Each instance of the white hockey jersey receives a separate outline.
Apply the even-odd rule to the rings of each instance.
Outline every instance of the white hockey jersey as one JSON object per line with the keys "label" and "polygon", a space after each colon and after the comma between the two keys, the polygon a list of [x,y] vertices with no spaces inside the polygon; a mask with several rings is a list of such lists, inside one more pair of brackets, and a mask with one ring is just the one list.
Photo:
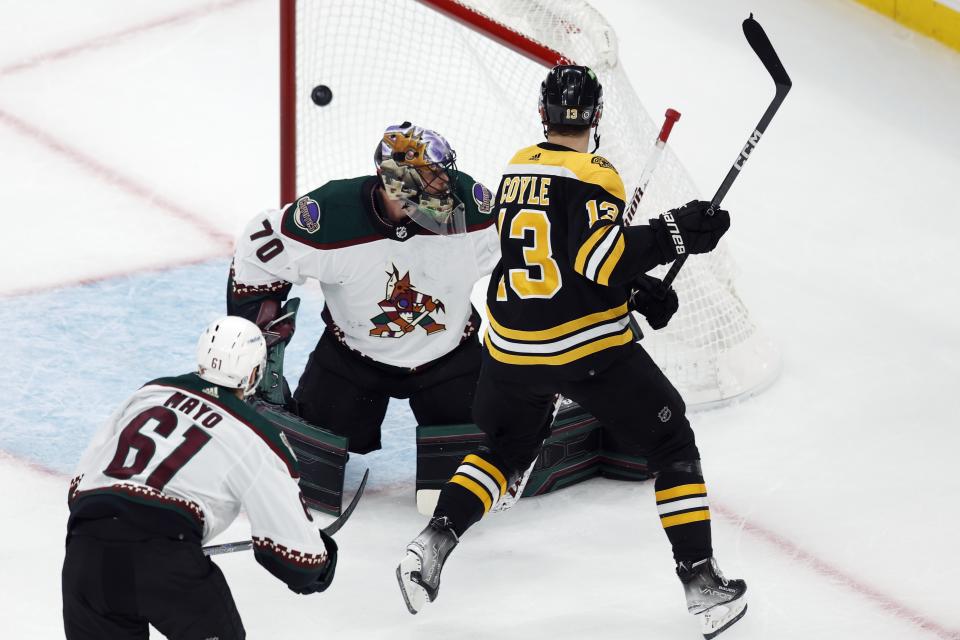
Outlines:
{"label": "white hockey jersey", "polygon": [[86,502],[107,496],[178,513],[190,523],[205,543],[223,531],[236,517],[242,505],[249,517],[257,560],[289,585],[288,576],[302,584],[323,572],[327,557],[325,545],[302,499],[297,481],[299,474],[296,458],[280,431],[228,389],[204,381],[196,373],[151,381],[131,396],[97,432],[82,457],[70,490],[69,500],[72,516],[81,516]]}
{"label": "white hockey jersey", "polygon": [[470,324],[474,311],[469,297],[476,281],[491,272],[499,259],[499,242],[494,223],[492,193],[467,175],[459,173],[456,190],[466,208],[467,234],[450,237],[434,236],[411,221],[397,226],[385,224],[374,211],[375,189],[380,179],[370,176],[329,182],[283,209],[267,211],[252,220],[239,239],[234,256],[231,299],[238,302],[276,293],[291,283],[300,285],[310,278],[319,281],[331,321],[339,328],[338,337],[349,347],[381,363],[404,368],[415,368],[449,353],[463,340],[465,331],[471,334],[479,328]]}

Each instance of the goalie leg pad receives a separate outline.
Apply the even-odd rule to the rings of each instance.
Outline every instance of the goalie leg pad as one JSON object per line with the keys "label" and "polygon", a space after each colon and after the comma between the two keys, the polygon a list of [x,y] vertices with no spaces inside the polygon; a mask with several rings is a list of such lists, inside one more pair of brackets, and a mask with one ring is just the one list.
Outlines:
{"label": "goalie leg pad", "polygon": [[316,426],[281,408],[266,402],[256,401],[253,407],[280,429],[282,435],[289,444],[298,461],[300,469],[300,487],[308,506],[328,514],[337,516],[341,514],[345,468],[348,458],[348,439]]}
{"label": "goalie leg pad", "polygon": [[[634,480],[650,478],[645,458],[632,452],[620,450],[606,451],[599,422],[574,402],[565,400],[561,405],[548,436],[539,449],[535,461],[525,469],[526,474],[516,472],[510,475],[507,491],[493,511],[502,511],[507,501],[514,501],[517,490],[524,497],[544,494],[572,485],[599,474]],[[416,430],[417,446],[417,505],[420,512],[426,515],[432,515],[441,488],[455,473],[466,455],[488,444],[488,439],[475,424],[441,426],[418,426]]]}

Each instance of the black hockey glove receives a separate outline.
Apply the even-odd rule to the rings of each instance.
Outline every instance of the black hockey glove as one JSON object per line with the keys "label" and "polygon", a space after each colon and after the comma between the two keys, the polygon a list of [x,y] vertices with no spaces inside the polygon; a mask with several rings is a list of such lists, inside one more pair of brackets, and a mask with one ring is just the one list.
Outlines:
{"label": "black hockey glove", "polygon": [[671,210],[657,218],[649,220],[649,225],[653,229],[664,258],[664,263],[672,261],[684,253],[699,254],[710,252],[716,247],[720,239],[730,226],[730,217],[727,211],[718,208],[711,217],[706,212],[711,203],[704,201],[692,201],[679,208]]}
{"label": "black hockey glove", "polygon": [[665,288],[661,280],[642,273],[630,286],[630,296],[628,302],[628,308],[632,311],[636,311],[643,315],[652,329],[657,330],[664,328],[678,309],[679,305],[677,294],[673,287]]}
{"label": "black hockey glove", "polygon": [[330,585],[334,578],[338,555],[338,548],[336,543],[332,537],[320,530],[320,535],[324,542],[326,549],[328,558],[324,572],[318,577],[316,581],[302,587],[288,587],[293,591],[301,595],[306,595],[325,591]]}

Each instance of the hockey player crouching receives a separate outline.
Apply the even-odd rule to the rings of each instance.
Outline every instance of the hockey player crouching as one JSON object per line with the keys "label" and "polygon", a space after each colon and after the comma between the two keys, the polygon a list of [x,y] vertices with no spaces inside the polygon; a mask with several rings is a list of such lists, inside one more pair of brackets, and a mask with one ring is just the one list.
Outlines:
{"label": "hockey player crouching", "polygon": [[479,315],[469,300],[475,282],[490,272],[500,255],[491,192],[456,167],[454,150],[439,133],[407,123],[387,127],[374,151],[376,174],[329,181],[287,206],[255,217],[238,239],[228,287],[228,313],[248,318],[264,328],[270,342],[288,340],[294,329],[279,307],[293,285],[312,279],[318,281],[325,300],[325,329],[309,359],[290,404],[294,412],[315,425],[349,438],[349,451],[363,454],[381,448],[381,426],[390,398],[407,398],[419,425],[461,424],[471,422],[471,408],[480,366]]}
{"label": "hockey player crouching", "polygon": [[730,224],[726,210],[707,215],[708,202],[693,202],[640,226],[622,226],[625,193],[622,180],[607,159],[587,152],[591,128],[597,127],[602,111],[602,89],[594,72],[584,66],[557,66],[541,85],[540,114],[548,141],[516,152],[500,183],[497,196],[502,258],[491,276],[486,298],[490,323],[474,407],[475,421],[491,442],[467,456],[442,490],[430,524],[410,543],[396,573],[407,608],[414,614],[437,597],[443,563],[466,531],[497,504],[511,480],[534,460],[557,392],[579,404],[623,440],[635,444],[656,472],[655,493],[661,523],[669,540],[690,613],[698,616],[707,639],[717,635],[746,613],[746,582],[724,579],[713,558],[709,508],[698,448],[679,393],[634,338],[628,324],[632,283],[659,264],[670,263],[682,250],[696,254],[712,251]]}
{"label": "hockey player crouching", "polygon": [[338,548],[331,538],[318,530],[301,499],[296,459],[277,429],[242,400],[254,391],[265,367],[266,347],[260,329],[245,319],[226,316],[210,325],[198,340],[198,372],[151,381],[131,396],[96,434],[81,459],[69,493],[70,516],[62,581],[64,627],[68,640],[147,639],[149,623],[169,638],[243,639],[246,634],[223,573],[203,553],[200,545],[227,529],[243,506],[250,520],[256,560],[298,594],[324,591],[333,580]]}

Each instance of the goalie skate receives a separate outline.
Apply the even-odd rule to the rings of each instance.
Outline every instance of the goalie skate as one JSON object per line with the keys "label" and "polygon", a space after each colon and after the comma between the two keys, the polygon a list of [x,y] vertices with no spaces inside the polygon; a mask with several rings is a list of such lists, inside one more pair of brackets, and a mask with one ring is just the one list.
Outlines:
{"label": "goalie skate", "polygon": [[744,580],[738,579],[727,580],[720,571],[714,558],[709,558],[698,562],[680,562],[677,566],[677,574],[684,587],[689,612],[697,617],[700,622],[703,635],[708,640],[715,637],[730,627],[746,614],[747,606],[746,596],[747,586]]}
{"label": "goalie skate", "polygon": [[406,605],[411,614],[416,614],[428,603],[436,599],[439,589],[440,576],[444,562],[458,542],[458,538],[451,528],[449,520],[445,518],[434,518],[430,523],[406,548],[406,554],[396,570],[397,579]]}

